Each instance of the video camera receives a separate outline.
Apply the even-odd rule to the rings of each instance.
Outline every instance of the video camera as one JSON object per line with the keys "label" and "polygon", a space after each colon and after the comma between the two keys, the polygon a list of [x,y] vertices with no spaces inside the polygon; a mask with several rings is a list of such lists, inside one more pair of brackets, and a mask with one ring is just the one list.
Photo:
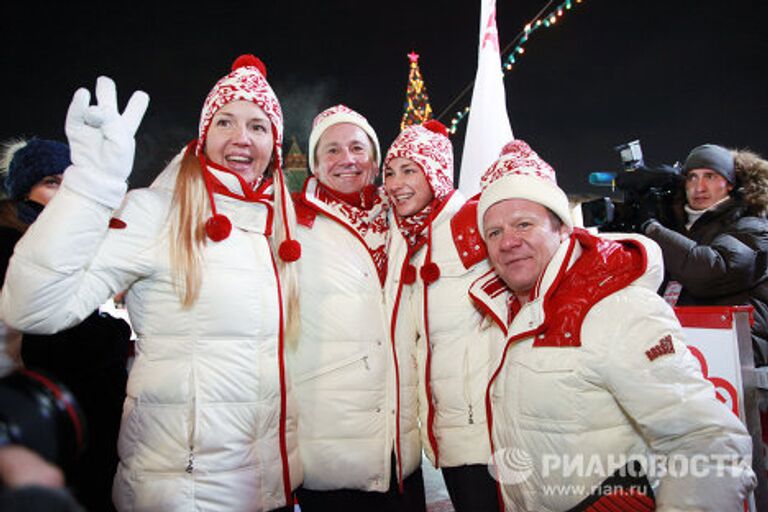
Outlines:
{"label": "video camera", "polygon": [[585,227],[596,226],[600,232],[635,232],[644,220],[652,217],[667,227],[674,226],[673,201],[681,189],[680,185],[683,181],[679,167],[666,165],[650,168],[645,165],[639,139],[614,147],[619,154],[624,167],[621,173],[594,172],[589,175],[589,183],[596,186],[609,186],[623,192],[623,201],[616,201],[606,197],[582,203],[582,211]]}
{"label": "video camera", "polygon": [[54,379],[40,372],[22,368],[0,379],[0,445],[13,444],[25,446],[50,462],[64,468],[77,459],[85,447],[86,435],[85,418],[72,393]]}

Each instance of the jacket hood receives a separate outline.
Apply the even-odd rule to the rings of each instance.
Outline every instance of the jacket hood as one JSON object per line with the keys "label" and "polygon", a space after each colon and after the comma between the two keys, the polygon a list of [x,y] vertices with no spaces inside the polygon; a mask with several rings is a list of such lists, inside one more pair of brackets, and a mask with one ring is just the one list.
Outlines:
{"label": "jacket hood", "polygon": [[735,169],[738,187],[733,196],[746,207],[748,212],[753,215],[764,216],[768,211],[768,162],[755,153],[745,150],[734,151]]}
{"label": "jacket hood", "polygon": [[643,287],[656,292],[663,282],[664,274],[663,254],[659,245],[651,239],[643,235],[631,233],[601,233],[600,237],[605,239],[617,241],[632,241],[641,246],[645,253],[646,261],[646,265],[645,272],[632,283]]}

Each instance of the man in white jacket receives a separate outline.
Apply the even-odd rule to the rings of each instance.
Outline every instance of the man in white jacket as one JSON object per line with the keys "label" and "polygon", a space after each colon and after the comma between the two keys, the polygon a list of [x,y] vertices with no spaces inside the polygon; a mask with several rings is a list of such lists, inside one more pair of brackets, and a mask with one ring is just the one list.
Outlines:
{"label": "man in white jacket", "polygon": [[417,412],[415,345],[394,346],[383,294],[387,265],[386,247],[388,230],[386,197],[372,183],[378,172],[380,153],[377,136],[365,117],[341,104],[321,112],[314,121],[309,143],[310,169],[314,172],[295,201],[298,227],[297,238],[303,247],[299,268],[301,315],[301,332],[295,351],[289,351],[289,365],[299,406],[299,443],[305,478],[298,495],[302,510],[309,512],[324,510],[408,511],[425,509],[420,463],[421,459]]}
{"label": "man in white jacket", "polygon": [[470,292],[507,338],[492,374],[486,398],[495,470],[507,509],[522,511],[655,510],[738,511],[756,480],[750,465],[751,441],[742,423],[716,399],[712,384],[705,380],[685,344],[683,333],[672,311],[655,292],[661,278],[660,251],[653,242],[642,238],[613,241],[573,228],[565,194],[556,184],[554,170],[520,140],[508,144],[499,160],[483,175],[477,220],[494,270],[473,284]]}

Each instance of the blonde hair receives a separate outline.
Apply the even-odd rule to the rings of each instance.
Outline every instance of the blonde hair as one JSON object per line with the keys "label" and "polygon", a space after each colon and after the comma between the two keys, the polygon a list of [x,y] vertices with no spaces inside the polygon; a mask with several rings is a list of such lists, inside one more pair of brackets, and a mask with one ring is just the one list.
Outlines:
{"label": "blonde hair", "polygon": [[[205,223],[211,214],[211,210],[200,163],[192,151],[186,151],[182,159],[176,179],[171,206],[170,239],[170,263],[174,286],[183,308],[190,308],[199,297],[202,280],[203,249],[206,243]],[[298,277],[295,265],[288,264],[276,256],[281,242],[285,240],[286,227],[283,222],[282,210],[284,207],[290,232],[295,234],[295,214],[293,204],[289,195],[283,193],[283,174],[279,172],[271,172],[274,176],[274,221],[273,234],[270,240],[273,257],[275,259],[285,307],[285,339],[291,343],[297,338],[299,322]]]}
{"label": "blonde hair", "polygon": [[184,308],[190,308],[197,300],[202,282],[202,252],[206,241],[204,228],[205,220],[210,214],[208,199],[200,165],[192,151],[186,151],[182,159],[176,179],[171,206],[170,239],[170,262],[174,286]]}
{"label": "blonde hair", "polygon": [[[286,345],[294,347],[298,338],[300,325],[299,316],[299,309],[298,272],[295,263],[284,262],[279,256],[275,256],[277,267],[281,282],[282,294],[286,306],[285,315],[285,335]],[[277,255],[281,244],[287,240],[286,233],[290,232],[293,238],[296,234],[296,220],[293,202],[289,193],[282,193],[288,190],[283,172],[273,172],[274,208],[274,226],[272,240],[273,255]]]}

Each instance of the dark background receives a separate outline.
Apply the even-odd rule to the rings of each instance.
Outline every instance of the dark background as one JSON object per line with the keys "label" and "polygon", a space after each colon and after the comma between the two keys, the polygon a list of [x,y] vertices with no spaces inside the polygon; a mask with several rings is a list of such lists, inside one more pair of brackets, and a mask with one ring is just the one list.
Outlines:
{"label": "dark background", "polygon": [[[409,51],[416,50],[435,114],[442,112],[475,77],[480,3],[474,0],[373,2],[338,0],[326,2],[211,2],[198,7],[193,2],[109,3],[77,6],[65,1],[53,6],[16,1],[4,7],[0,36],[3,110],[0,140],[19,135],[64,139],[63,123],[71,95],[78,86],[92,87],[99,73],[115,78],[123,103],[131,90],[140,88],[151,94],[150,108],[139,131],[136,165],[131,186],[146,185],[185,142],[195,137],[200,107],[212,84],[227,72],[236,55],[253,52],[267,63],[270,82],[281,100],[286,118],[286,147],[295,135],[305,149],[311,120],[319,110],[340,102],[362,111],[377,130],[384,150],[397,134],[405,96]],[[526,45],[526,52],[505,79],[509,115],[515,136],[524,139],[557,169],[559,182],[570,193],[590,191],[586,176],[591,171],[620,169],[614,146],[639,137],[648,165],[681,161],[692,147],[706,141],[768,153],[765,124],[768,114],[768,42],[760,2],[692,0],[587,0],[575,5],[554,27],[537,31]],[[497,23],[503,49],[547,1],[497,0]],[[453,138],[458,167],[466,120]],[[440,120],[448,124],[455,111],[470,103],[468,94]]]}

